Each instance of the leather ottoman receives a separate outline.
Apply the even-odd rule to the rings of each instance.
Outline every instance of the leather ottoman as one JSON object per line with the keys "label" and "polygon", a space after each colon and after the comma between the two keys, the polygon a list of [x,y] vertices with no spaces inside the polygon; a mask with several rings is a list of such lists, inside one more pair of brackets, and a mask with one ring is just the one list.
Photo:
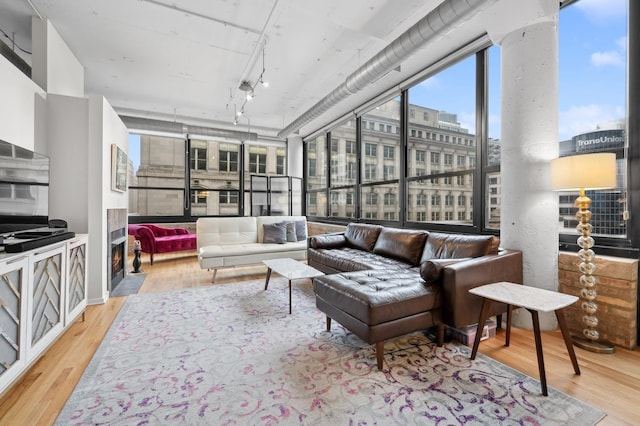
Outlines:
{"label": "leather ottoman", "polygon": [[415,271],[401,271],[397,270],[386,272],[369,270],[329,275],[314,278],[313,286],[316,297],[316,305],[327,317],[327,330],[330,330],[332,319],[337,321],[365,342],[376,345],[376,359],[378,369],[382,369],[385,340],[438,325],[438,346],[442,346],[444,333],[441,311],[442,297],[439,286],[426,284]]}

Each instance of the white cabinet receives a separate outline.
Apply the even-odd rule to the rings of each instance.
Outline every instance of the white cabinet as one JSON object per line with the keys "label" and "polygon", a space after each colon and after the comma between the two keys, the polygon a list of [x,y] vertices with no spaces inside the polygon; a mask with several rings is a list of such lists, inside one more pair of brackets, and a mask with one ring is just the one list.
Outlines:
{"label": "white cabinet", "polygon": [[68,240],[21,253],[11,254],[0,254],[0,393],[7,389],[13,381],[29,368],[79,315],[83,313],[87,303],[87,251],[88,239],[85,234]]}
{"label": "white cabinet", "polygon": [[26,332],[27,312],[26,305],[28,297],[26,297],[27,289],[29,258],[25,256],[19,256],[5,262],[0,262],[0,393],[4,383],[9,383],[13,380],[25,369],[27,356],[26,355],[27,337]]}

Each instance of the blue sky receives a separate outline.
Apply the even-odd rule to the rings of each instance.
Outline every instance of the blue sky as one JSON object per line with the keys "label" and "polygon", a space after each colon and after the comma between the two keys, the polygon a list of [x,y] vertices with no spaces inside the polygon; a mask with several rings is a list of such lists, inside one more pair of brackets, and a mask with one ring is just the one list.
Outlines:
{"label": "blue sky", "polygon": [[[564,140],[582,132],[594,130],[599,123],[625,118],[626,44],[627,25],[626,20],[627,0],[582,0],[560,11],[559,23],[559,139]],[[411,91],[410,102],[458,114],[458,120],[473,133],[475,116],[473,93],[473,69],[475,61],[468,59],[421,83]],[[500,48],[494,45],[490,52],[490,115],[489,132],[491,137],[500,138]]]}
{"label": "blue sky", "polygon": [[133,162],[134,166],[134,173],[136,172],[139,166],[140,162],[140,136],[136,134],[129,134],[128,142],[129,142],[128,148],[128,152],[129,160]]}

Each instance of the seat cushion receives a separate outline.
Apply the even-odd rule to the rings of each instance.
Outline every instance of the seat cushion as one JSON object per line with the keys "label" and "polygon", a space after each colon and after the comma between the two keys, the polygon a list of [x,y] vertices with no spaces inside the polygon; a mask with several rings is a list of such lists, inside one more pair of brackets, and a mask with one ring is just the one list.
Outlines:
{"label": "seat cushion", "polygon": [[176,235],[169,235],[161,237],[156,237],[156,253],[163,253],[187,250],[195,250],[197,247],[197,234],[178,234]]}
{"label": "seat cushion", "polygon": [[345,312],[370,326],[396,320],[419,313],[439,308],[442,303],[441,290],[436,286],[427,285],[414,270],[401,272],[364,271],[330,275],[314,278],[313,287],[317,296],[329,304]]}
{"label": "seat cushion", "polygon": [[316,264],[323,265],[334,271],[348,272],[366,270],[377,270],[400,271],[408,269],[412,266],[399,260],[352,248],[324,249],[318,249],[308,248],[308,254],[309,260]]}

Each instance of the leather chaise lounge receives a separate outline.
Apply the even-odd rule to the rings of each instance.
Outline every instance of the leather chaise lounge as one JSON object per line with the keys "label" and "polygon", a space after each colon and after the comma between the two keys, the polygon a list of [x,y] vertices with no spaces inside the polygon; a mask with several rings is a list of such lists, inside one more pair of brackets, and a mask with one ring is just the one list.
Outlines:
{"label": "leather chaise lounge", "polygon": [[[469,289],[492,282],[503,281],[523,283],[522,254],[519,250],[499,250],[499,239],[492,236],[449,234],[392,228],[366,224],[352,223],[347,226],[344,233],[327,234],[310,237],[308,243],[308,264],[329,275],[314,278],[313,283],[317,308],[326,314],[327,330],[331,327],[332,318],[365,342],[376,345],[376,363],[379,370],[383,368],[384,340],[437,326],[437,345],[442,346],[445,326],[457,328],[477,322],[482,300],[468,293]],[[500,315],[508,310],[505,304],[492,304],[490,315]]]}

